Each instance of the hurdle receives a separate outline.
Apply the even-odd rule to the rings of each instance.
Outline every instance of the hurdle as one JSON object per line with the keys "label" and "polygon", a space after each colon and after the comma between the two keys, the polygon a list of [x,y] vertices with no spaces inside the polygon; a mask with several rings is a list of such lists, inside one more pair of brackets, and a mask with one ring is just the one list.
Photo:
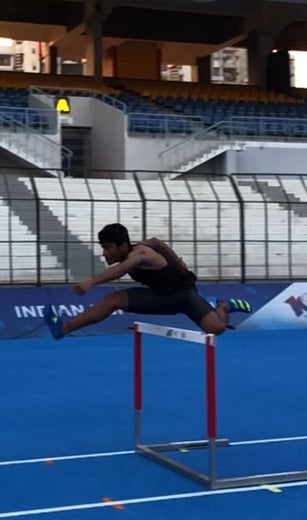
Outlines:
{"label": "hurdle", "polygon": [[[197,482],[205,487],[214,490],[261,485],[303,481],[307,479],[307,470],[299,471],[263,474],[238,477],[223,478],[219,479],[217,475],[217,447],[231,447],[230,439],[217,438],[217,412],[216,385],[216,372],[215,351],[216,339],[215,335],[195,331],[140,322],[135,322],[133,327],[134,337],[134,444],[135,452],[184,476]],[[203,440],[191,441],[172,442],[148,445],[141,442],[142,383],[142,334],[146,334],[197,343],[203,345],[205,353],[204,360],[206,379],[206,391],[205,402],[207,409],[207,439]],[[207,474],[193,469],[172,459],[163,453],[184,450],[200,449],[205,448],[208,452],[208,470]]]}

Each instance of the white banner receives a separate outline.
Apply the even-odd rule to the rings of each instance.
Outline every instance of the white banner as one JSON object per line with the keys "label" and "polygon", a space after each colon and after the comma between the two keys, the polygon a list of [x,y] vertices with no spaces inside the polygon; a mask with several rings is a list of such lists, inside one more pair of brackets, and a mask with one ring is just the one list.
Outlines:
{"label": "white banner", "polygon": [[242,330],[253,329],[284,329],[307,328],[307,283],[293,283],[253,314],[240,324],[238,328]]}

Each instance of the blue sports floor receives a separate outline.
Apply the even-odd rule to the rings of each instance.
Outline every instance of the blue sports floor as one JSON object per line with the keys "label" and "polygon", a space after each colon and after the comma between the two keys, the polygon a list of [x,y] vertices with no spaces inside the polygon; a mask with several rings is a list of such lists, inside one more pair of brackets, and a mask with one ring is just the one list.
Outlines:
{"label": "blue sports floor", "polygon": [[[1,415],[0,438],[0,518],[18,518],[56,520],[193,520],[203,519],[226,520],[307,520],[307,482],[216,491],[211,491],[133,452],[133,372],[132,335],[68,338],[58,343],[50,338],[4,341],[0,345],[0,405]],[[218,413],[218,436],[230,438],[230,447],[218,449],[218,477],[227,477],[307,469],[307,331],[229,332],[217,339]],[[206,439],[204,357],[202,345],[148,336],[144,340],[144,409],[142,415],[142,434],[144,443]],[[197,469],[207,471],[207,455],[205,450],[193,450],[172,454],[175,458]]]}

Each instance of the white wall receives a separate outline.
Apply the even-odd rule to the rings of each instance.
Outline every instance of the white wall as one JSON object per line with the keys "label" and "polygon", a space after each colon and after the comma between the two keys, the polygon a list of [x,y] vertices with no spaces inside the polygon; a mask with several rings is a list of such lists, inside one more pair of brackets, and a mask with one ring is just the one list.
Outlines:
{"label": "white wall", "polygon": [[66,115],[65,113],[62,118],[65,120],[71,121],[72,126],[87,127],[92,127],[93,122],[92,121],[92,111],[91,106],[93,101],[91,97],[80,97],[75,96],[71,97],[68,97],[68,101],[70,106],[70,113]]}
{"label": "white wall", "polygon": [[247,144],[246,148],[241,151],[231,150],[207,162],[193,170],[195,173],[222,174],[242,173],[261,174],[307,174],[307,148],[306,144],[300,143],[263,143],[263,146],[258,145],[257,148],[253,142],[251,145]]}
{"label": "white wall", "polygon": [[40,73],[40,67],[39,58],[40,60],[39,51],[39,43],[35,41],[22,41],[22,51],[24,56],[23,69],[24,72],[33,73]]}
{"label": "white wall", "polygon": [[159,153],[171,146],[173,146],[182,141],[182,138],[166,138],[166,139],[151,137],[135,138],[137,137],[126,137],[125,150],[125,170],[164,170],[162,159],[159,157]]}
{"label": "white wall", "polygon": [[95,99],[91,99],[91,106],[92,132],[92,168],[96,169],[125,170],[125,144],[126,122],[126,117],[123,112],[109,105]]}
{"label": "white wall", "polygon": [[261,173],[287,174],[291,173],[296,174],[307,174],[307,148],[306,144],[297,146],[294,143],[291,147],[287,144],[281,143],[279,147],[272,147],[256,148],[248,147],[242,151],[231,151],[227,152],[227,156],[226,166],[228,171],[224,173]]}

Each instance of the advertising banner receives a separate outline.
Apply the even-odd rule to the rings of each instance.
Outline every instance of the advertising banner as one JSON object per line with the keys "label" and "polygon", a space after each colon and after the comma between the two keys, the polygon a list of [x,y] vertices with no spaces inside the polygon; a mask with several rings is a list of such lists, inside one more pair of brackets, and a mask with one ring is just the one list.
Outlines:
{"label": "advertising banner", "polygon": [[241,323],[239,328],[245,330],[252,329],[300,329],[307,328],[307,283],[302,282],[298,283],[294,283],[286,287],[266,303],[258,310],[248,317],[245,321]]}
{"label": "advertising banner", "polygon": [[[97,302],[111,291],[127,287],[122,285],[97,287],[82,297],[73,294],[70,287],[42,287],[38,288],[22,287],[4,287],[0,289],[1,294],[0,303],[0,339],[11,339],[41,337],[49,335],[49,331],[44,324],[43,315],[43,309],[46,304],[52,304],[56,310],[68,317],[73,317]],[[241,328],[272,328],[288,325],[295,326],[306,326],[307,306],[307,284],[294,284],[290,287],[286,284],[274,284],[260,283],[256,284],[199,284],[199,290],[202,296],[214,305],[217,297],[228,299],[233,297],[247,299],[253,304],[254,312],[251,317],[241,313],[232,314],[230,323]],[[134,321],[143,321],[184,328],[197,329],[196,325],[184,316],[137,315],[117,311],[102,322],[87,327],[75,332],[79,336],[127,333],[131,328]],[[274,310],[274,305],[278,305],[278,310]]]}

